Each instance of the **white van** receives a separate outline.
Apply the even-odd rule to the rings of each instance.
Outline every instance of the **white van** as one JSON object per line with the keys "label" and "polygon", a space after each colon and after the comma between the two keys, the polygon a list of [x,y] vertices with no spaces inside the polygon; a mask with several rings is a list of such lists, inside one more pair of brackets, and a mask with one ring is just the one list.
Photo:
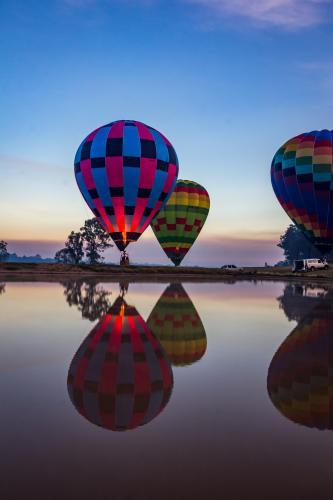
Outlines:
{"label": "white van", "polygon": [[303,271],[312,271],[316,270],[325,269],[325,271],[329,267],[327,262],[326,259],[303,259],[301,260],[295,260],[294,262],[292,271],[294,272]]}

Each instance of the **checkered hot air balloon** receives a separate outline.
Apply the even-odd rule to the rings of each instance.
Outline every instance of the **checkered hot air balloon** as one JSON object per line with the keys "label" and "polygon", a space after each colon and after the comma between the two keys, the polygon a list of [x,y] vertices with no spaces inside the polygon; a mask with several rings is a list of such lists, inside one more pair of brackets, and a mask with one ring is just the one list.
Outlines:
{"label": "checkered hot air balloon", "polygon": [[178,176],[178,161],[176,153],[168,139],[155,129],[140,122],[129,120],[119,120],[103,126],[90,133],[78,148],[75,158],[75,175],[78,186],[86,202],[103,228],[110,233],[119,250],[123,251],[129,243],[137,240],[154,217],[167,201],[173,190]]}
{"label": "checkered hot air balloon", "polygon": [[72,360],[68,374],[68,390],[71,401],[80,414],[96,425],[115,431],[122,431],[132,429],[150,422],[163,410],[169,400],[173,385],[173,376],[171,367],[163,349],[135,308],[127,304],[122,297],[118,298],[105,316],[104,315],[83,342]]}
{"label": "checkered hot air balloon", "polygon": [[210,200],[206,189],[196,182],[185,180],[178,180],[175,188],[168,202],[153,220],[151,226],[156,237],[167,256],[177,266],[179,265],[197,238],[207,218],[210,206]]}
{"label": "checkered hot air balloon", "polygon": [[194,363],[204,356],[207,346],[207,340],[204,327],[198,314],[191,300],[181,284],[174,283],[168,286],[161,296],[151,313],[147,321],[148,326],[161,343],[173,366],[184,366]]}
{"label": "checkered hot air balloon", "polygon": [[333,158],[333,131],[323,130],[301,134],[289,140],[278,150],[273,159],[271,167],[271,178],[273,189],[281,205],[294,223],[301,229],[304,234],[323,254],[327,253],[332,249],[333,241],[333,170],[332,166]]}
{"label": "checkered hot air balloon", "polygon": [[333,305],[331,301],[322,298],[322,302],[318,305],[304,318],[300,322],[278,349],[272,360],[268,371],[267,386],[270,398],[276,408],[286,417],[293,422],[309,427],[314,427],[320,429],[333,429]]}

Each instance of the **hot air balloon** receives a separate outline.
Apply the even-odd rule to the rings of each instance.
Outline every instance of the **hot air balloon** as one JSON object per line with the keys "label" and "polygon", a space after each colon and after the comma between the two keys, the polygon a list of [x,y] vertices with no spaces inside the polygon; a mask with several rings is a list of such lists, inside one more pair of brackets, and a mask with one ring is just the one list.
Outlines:
{"label": "hot air balloon", "polygon": [[276,152],[271,165],[271,178],[273,189],[280,203],[290,218],[295,223],[322,254],[328,253],[332,248],[333,242],[333,198],[332,155],[333,131],[324,130],[304,133],[289,140]]}
{"label": "hot air balloon", "polygon": [[267,384],[269,396],[274,405],[285,417],[294,422],[308,427],[322,429],[333,429],[333,305],[331,300],[322,299],[318,305],[307,315],[299,323],[278,349],[272,360],[268,371]]}
{"label": "hot air balloon", "polygon": [[179,265],[197,238],[203,226],[208,215],[210,204],[209,196],[205,188],[196,182],[185,180],[178,180],[175,188],[168,202],[153,220],[151,226],[157,239],[162,247],[168,258],[177,266]]}
{"label": "hot air balloon", "polygon": [[172,369],[163,349],[135,308],[127,304],[120,295],[106,315],[102,316],[97,324],[83,342],[74,357],[70,365],[67,382],[70,399],[80,414],[94,424],[115,431],[125,431],[148,423],[161,412],[169,401],[173,385]]}
{"label": "hot air balloon", "polygon": [[78,186],[86,202],[103,228],[111,234],[112,238],[120,251],[124,251],[128,244],[138,239],[154,217],[167,201],[173,190],[178,176],[178,161],[176,153],[168,139],[155,129],[140,122],[131,120],[119,120],[103,126],[95,130],[87,136],[78,148],[75,158],[75,175]]}
{"label": "hot air balloon", "polygon": [[191,364],[202,358],[205,353],[207,345],[207,340],[204,327],[198,314],[191,300],[181,284],[174,283],[169,285],[165,290],[156,304],[147,321],[147,325],[161,343],[173,366],[183,366]]}

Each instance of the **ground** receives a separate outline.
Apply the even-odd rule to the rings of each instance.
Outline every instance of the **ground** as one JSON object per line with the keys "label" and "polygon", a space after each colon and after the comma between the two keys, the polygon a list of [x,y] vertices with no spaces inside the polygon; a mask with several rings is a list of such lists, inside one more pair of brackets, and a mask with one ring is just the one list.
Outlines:
{"label": "ground", "polygon": [[216,281],[226,279],[247,279],[272,280],[297,279],[297,281],[328,281],[333,282],[333,268],[304,273],[292,273],[291,267],[251,267],[232,271],[218,268],[191,267],[183,266],[178,267],[166,266],[136,266],[122,267],[118,265],[101,264],[95,265],[85,265],[21,263],[0,263],[0,281],[12,280],[23,281],[59,281],[65,278],[75,279],[96,278],[101,281],[109,281],[123,279],[147,281],[155,280],[164,281],[176,280],[187,281],[195,281],[199,280]]}

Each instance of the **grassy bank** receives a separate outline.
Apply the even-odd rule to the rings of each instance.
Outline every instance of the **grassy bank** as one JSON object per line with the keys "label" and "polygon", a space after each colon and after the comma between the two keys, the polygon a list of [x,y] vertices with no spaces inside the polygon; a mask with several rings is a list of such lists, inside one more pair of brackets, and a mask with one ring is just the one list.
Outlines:
{"label": "grassy bank", "polygon": [[180,280],[189,281],[204,280],[211,281],[248,279],[269,280],[282,280],[286,279],[308,281],[328,281],[333,282],[333,267],[327,270],[304,273],[292,273],[291,267],[245,268],[241,270],[230,271],[218,268],[190,267],[152,266],[137,266],[121,267],[117,265],[100,264],[96,265],[88,265],[13,263],[0,263],[0,281],[12,280],[19,281],[60,281],[66,279],[75,279],[94,278],[101,281],[122,279],[146,281],[154,280],[159,281]]}

